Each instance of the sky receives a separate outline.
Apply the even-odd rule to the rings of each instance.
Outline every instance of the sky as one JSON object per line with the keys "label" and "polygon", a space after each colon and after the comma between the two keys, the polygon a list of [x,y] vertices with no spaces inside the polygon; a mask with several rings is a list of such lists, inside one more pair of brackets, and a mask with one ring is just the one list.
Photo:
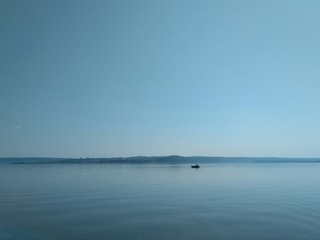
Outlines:
{"label": "sky", "polygon": [[228,156],[320,157],[320,1],[316,0],[193,0],[123,0],[119,1],[59,0],[0,0],[0,157],[112,157],[145,155]]}

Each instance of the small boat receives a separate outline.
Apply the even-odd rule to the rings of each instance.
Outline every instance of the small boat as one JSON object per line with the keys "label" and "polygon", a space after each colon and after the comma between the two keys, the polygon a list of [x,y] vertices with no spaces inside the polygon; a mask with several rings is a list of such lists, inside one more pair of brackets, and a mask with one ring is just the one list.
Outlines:
{"label": "small boat", "polygon": [[195,165],[191,165],[191,168],[199,168],[201,167],[197,164]]}

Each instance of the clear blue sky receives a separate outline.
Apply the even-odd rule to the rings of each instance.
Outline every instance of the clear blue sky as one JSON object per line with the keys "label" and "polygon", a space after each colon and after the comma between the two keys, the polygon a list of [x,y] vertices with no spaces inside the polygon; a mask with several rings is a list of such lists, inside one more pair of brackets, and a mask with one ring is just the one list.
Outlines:
{"label": "clear blue sky", "polygon": [[237,0],[229,1],[143,0],[100,1],[78,0],[71,1],[23,0],[0,0],[0,156],[102,157],[144,155],[156,155],[263,156],[298,157],[320,157],[320,1],[316,0]]}

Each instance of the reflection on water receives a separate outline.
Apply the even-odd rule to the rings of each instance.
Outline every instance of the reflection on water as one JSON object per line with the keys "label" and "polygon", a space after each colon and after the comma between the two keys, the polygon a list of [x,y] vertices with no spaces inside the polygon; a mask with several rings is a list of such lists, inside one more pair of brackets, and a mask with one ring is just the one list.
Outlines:
{"label": "reflection on water", "polygon": [[320,199],[319,185],[320,179],[320,163],[283,163],[261,164],[209,164],[197,169],[191,169],[189,165],[146,165],[96,164],[26,165],[0,165],[0,239],[204,239],[319,239]]}

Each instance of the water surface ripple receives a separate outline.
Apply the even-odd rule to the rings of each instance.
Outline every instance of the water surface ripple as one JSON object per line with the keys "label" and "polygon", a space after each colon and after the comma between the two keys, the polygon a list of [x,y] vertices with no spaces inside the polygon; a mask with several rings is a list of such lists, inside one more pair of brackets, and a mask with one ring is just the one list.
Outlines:
{"label": "water surface ripple", "polygon": [[198,169],[191,169],[189,165],[125,164],[57,164],[11,165],[1,164],[0,169],[0,239],[110,239],[118,240],[131,239],[150,240],[167,239],[214,239],[219,240],[288,239],[293,240],[320,239],[319,221],[320,217],[320,193],[319,189],[320,175],[320,163],[265,163],[247,164],[207,164]]}

